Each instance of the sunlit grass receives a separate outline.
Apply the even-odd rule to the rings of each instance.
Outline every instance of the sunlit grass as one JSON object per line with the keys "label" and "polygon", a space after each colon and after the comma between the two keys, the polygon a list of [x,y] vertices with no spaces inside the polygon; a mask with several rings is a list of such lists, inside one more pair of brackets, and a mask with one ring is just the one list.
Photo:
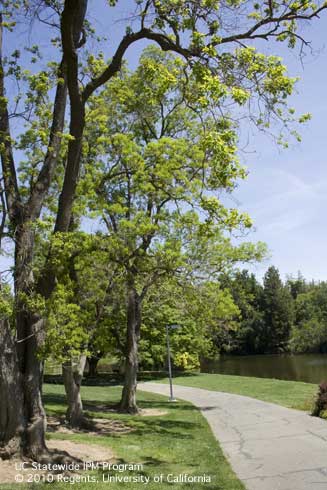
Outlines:
{"label": "sunlit grass", "polygon": [[[200,388],[213,391],[218,391],[246,396],[281,405],[290,408],[310,411],[316,394],[318,389],[317,385],[308,383],[282,380],[218,374],[201,374],[190,375],[174,377],[174,384]],[[167,382],[167,379],[161,379],[157,382]]]}
{"label": "sunlit grass", "polygon": [[[108,387],[91,386],[82,388],[83,399],[91,416],[121,421],[131,429],[127,432],[104,436],[85,433],[72,434],[60,433],[49,434],[51,438],[67,439],[90,445],[95,444],[110,448],[120,463],[140,463],[144,465],[142,473],[152,480],[155,475],[163,474],[165,479],[168,474],[210,475],[212,483],[155,483],[151,480],[149,484],[139,483],[102,483],[102,471],[90,473],[100,479],[94,488],[101,490],[110,488],[115,490],[122,489],[135,490],[147,488],[149,490],[167,489],[194,490],[241,490],[245,488],[235,476],[225,458],[205,419],[193,405],[183,401],[173,404],[168,402],[166,397],[139,392],[138,397],[140,407],[144,409],[156,409],[161,411],[161,416],[132,416],[109,411],[119,400],[121,390],[120,386]],[[62,385],[44,385],[44,399],[47,412],[52,415],[63,415],[66,409],[64,391]],[[27,487],[20,484],[19,488],[45,489],[62,490],[73,486],[68,483],[40,484]],[[72,488],[87,489],[94,487],[92,483],[76,483]],[[14,485],[5,485],[1,488],[8,490]],[[122,475],[132,474],[127,472]]]}

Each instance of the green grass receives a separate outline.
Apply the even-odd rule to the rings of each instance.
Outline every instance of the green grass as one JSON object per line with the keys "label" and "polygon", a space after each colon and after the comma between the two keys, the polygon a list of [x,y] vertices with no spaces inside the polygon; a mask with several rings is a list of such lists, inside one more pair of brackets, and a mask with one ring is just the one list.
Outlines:
{"label": "green grass", "polygon": [[[173,384],[187,386],[205,389],[213,391],[218,391],[246,396],[277,404],[290,408],[310,411],[316,394],[318,390],[318,386],[314,384],[300,382],[261,378],[239,376],[216,374],[194,374],[174,377]],[[163,380],[158,380],[158,382],[169,382],[165,379]]]}
{"label": "green grass", "polygon": [[[20,484],[19,488],[60,490],[72,487],[85,490],[91,488],[102,490],[106,489],[115,490],[129,489],[170,490],[177,488],[181,490],[244,490],[244,486],[236,477],[226,460],[205,419],[193,405],[183,401],[173,404],[169,403],[166,397],[139,392],[138,399],[141,408],[155,408],[169,413],[164,415],[144,417],[105,412],[106,405],[109,407],[118,402],[122,387],[90,387],[82,388],[83,399],[89,410],[90,415],[122,421],[133,429],[128,433],[118,433],[108,436],[84,434],[50,434],[51,439],[58,438],[106,446],[112,450],[120,463],[144,463],[143,474],[152,478],[156,474],[174,474],[187,473],[191,475],[200,475],[204,473],[211,476],[212,483],[168,483],[158,484],[151,481],[148,485],[131,483],[103,483],[101,471],[91,473],[99,478],[100,482],[94,486],[90,483],[78,483],[72,486],[68,483],[42,484],[35,484],[28,487]],[[62,415],[65,411],[65,399],[62,385],[44,385],[45,403],[48,414]],[[14,485],[2,485],[2,489],[12,489]],[[102,412],[96,411],[97,406]]]}

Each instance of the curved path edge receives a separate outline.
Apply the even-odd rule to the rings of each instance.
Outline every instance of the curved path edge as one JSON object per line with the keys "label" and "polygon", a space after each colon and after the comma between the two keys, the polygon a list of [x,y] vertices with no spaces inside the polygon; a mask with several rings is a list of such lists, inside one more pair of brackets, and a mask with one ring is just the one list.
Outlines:
{"label": "curved path edge", "polygon": [[[182,386],[174,386],[174,395],[178,398],[188,401],[198,407],[208,422],[225,455],[231,464],[232,468],[248,490],[327,490],[327,421],[313,417],[304,412],[261,401],[249,397]],[[148,382],[138,384],[140,390],[169,396],[169,385]]]}

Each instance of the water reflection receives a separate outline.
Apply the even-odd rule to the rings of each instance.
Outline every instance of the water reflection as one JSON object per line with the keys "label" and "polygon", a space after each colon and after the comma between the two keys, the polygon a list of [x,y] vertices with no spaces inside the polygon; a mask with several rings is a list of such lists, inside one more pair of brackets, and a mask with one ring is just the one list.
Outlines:
{"label": "water reflection", "polygon": [[324,380],[327,380],[327,354],[307,354],[298,356],[286,355],[269,355],[247,356],[223,356],[217,361],[204,361],[201,367],[201,371],[207,373],[215,373],[268,378],[273,378],[298,381],[304,381],[314,383],[319,383]]}

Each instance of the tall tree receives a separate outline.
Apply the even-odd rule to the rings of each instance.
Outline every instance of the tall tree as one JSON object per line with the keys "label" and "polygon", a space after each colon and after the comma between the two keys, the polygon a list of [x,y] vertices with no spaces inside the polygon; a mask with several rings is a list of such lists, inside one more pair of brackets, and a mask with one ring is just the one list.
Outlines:
{"label": "tall tree", "polygon": [[286,285],[290,292],[294,300],[296,300],[297,296],[300,294],[305,293],[308,288],[308,287],[305,280],[303,276],[299,271],[296,278],[295,279],[292,275],[287,278]]}
{"label": "tall tree", "polygon": [[327,352],[327,300],[327,283],[323,281],[318,283],[305,284],[304,290],[297,295],[295,302],[295,319],[290,342],[291,349],[296,352]]}
{"label": "tall tree", "polygon": [[[235,149],[235,132],[227,120],[213,113],[215,102],[209,88],[190,73],[186,78],[187,64],[178,57],[163,54],[158,48],[151,47],[141,56],[139,68],[134,72],[116,79],[91,103],[89,116],[94,124],[87,135],[88,147],[85,181],[90,197],[90,208],[99,212],[108,229],[108,244],[110,260],[121,267],[125,275],[126,299],[126,359],[125,380],[120,409],[130,412],[137,412],[136,397],[138,349],[142,319],[142,304],[149,290],[161,277],[188,269],[190,274],[201,274],[210,277],[227,263],[259,257],[261,248],[246,244],[233,248],[230,239],[224,237],[224,232],[252,225],[247,216],[234,209],[227,209],[214,194],[223,189],[232,191],[237,179],[245,176],[243,167],[238,164]],[[205,106],[194,95],[201,91]],[[212,105],[212,112],[208,110],[207,105]]]}
{"label": "tall tree", "polygon": [[[269,72],[264,89],[267,109],[275,101],[275,115],[279,117],[283,100],[292,90],[293,82],[285,76],[285,69],[280,62],[266,62],[266,58],[247,45],[255,39],[276,38],[280,41],[287,40],[291,46],[298,40],[305,42],[297,33],[297,20],[310,20],[318,16],[326,7],[325,2],[270,2],[262,5],[243,0],[237,2],[216,0],[199,2],[190,1],[152,0],[136,1],[136,21],[122,36],[108,63],[93,71],[80,83],[84,70],[78,53],[86,45],[88,29],[85,20],[88,4],[87,0],[55,0],[36,2],[32,0],[18,0],[14,2],[3,0],[1,4],[0,31],[0,147],[6,205],[10,230],[15,246],[15,301],[17,341],[12,341],[13,352],[15,369],[9,364],[4,371],[12,383],[7,384],[8,396],[1,399],[0,423],[1,443],[4,453],[21,452],[37,460],[47,455],[45,440],[45,415],[41,398],[41,368],[37,353],[44,341],[45,334],[42,316],[34,309],[33,314],[27,306],[36,293],[49,298],[55,283],[55,271],[47,264],[37,283],[33,276],[33,258],[35,242],[35,227],[31,224],[40,218],[59,163],[62,159],[63,137],[67,90],[69,97],[68,145],[64,160],[64,171],[55,222],[54,232],[68,233],[70,224],[73,203],[80,170],[86,108],[90,98],[99,88],[118,73],[127,50],[133,44],[142,39],[154,41],[165,51],[172,51],[185,58],[198,76],[217,93],[229,86],[232,97],[242,103],[248,99],[248,91],[259,91],[261,76]],[[24,13],[33,15],[37,22],[45,22],[56,30],[60,24],[60,38],[51,67],[28,76],[26,97],[13,95],[13,105],[8,101],[5,91],[7,75],[26,78],[26,71],[15,64],[7,70],[2,48],[3,28],[13,29],[14,35],[20,24],[14,21],[28,18]],[[32,159],[25,180],[26,185],[22,187],[22,173],[18,172],[16,148],[17,135],[11,133],[10,120],[12,106],[17,107],[17,114],[29,122],[24,140],[38,158]],[[11,431],[4,430],[8,420],[2,416],[11,409],[6,404],[19,385],[22,399],[17,400],[17,413],[21,414],[19,423],[10,424]],[[257,124],[267,124],[266,115],[265,110],[257,120]],[[109,0],[109,5],[114,6],[117,2]],[[5,357],[0,363],[7,365]],[[48,44],[52,34],[50,28]],[[248,82],[243,87],[242,80]]]}
{"label": "tall tree", "polygon": [[238,327],[232,335],[231,350],[232,352],[244,354],[259,354],[265,352],[266,344],[264,321],[264,313],[262,309],[262,303],[263,289],[261,285],[257,280],[253,274],[249,274],[248,270],[242,270],[221,279],[223,286],[230,290],[235,303],[238,307],[240,312],[239,318],[237,319]]}
{"label": "tall tree", "polygon": [[292,297],[289,291],[283,284],[280,278],[278,269],[272,266],[267,271],[264,277],[264,286],[262,302],[262,307],[264,312],[265,330],[265,352],[281,352],[286,350],[293,322],[294,316]]}

